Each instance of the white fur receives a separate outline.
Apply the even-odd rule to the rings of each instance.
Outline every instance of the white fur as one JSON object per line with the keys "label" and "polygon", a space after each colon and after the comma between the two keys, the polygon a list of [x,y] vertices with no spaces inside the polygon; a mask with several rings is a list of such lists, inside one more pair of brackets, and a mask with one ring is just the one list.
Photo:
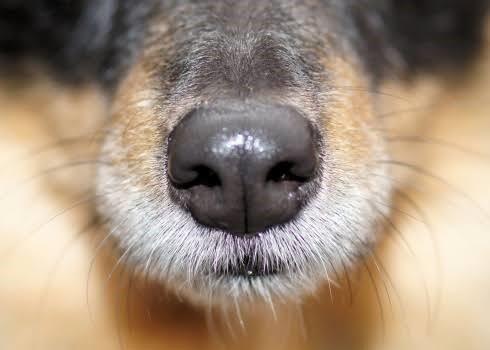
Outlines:
{"label": "white fur", "polygon": [[[98,207],[105,217],[110,219],[110,234],[121,250],[121,263],[128,264],[151,279],[162,282],[177,293],[196,303],[221,303],[258,297],[267,300],[274,298],[297,298],[305,294],[314,292],[318,286],[324,283],[334,283],[335,276],[367,253],[375,239],[379,221],[389,210],[391,187],[384,167],[373,162],[364,171],[339,169],[341,164],[335,164],[335,160],[329,160],[329,164],[323,163],[324,168],[321,189],[295,220],[281,227],[272,228],[249,239],[240,238],[219,230],[206,228],[196,223],[190,214],[174,203],[167,194],[168,183],[164,180],[156,186],[138,186],[140,176],[124,164],[114,165],[101,164],[98,169],[97,192],[99,200]],[[221,267],[237,265],[243,255],[251,256],[266,265],[282,264],[287,272],[281,274],[262,277],[218,277],[212,273]],[[118,132],[109,133],[102,154],[113,156],[125,151],[119,144]],[[155,164],[151,177],[166,179],[165,172]]]}

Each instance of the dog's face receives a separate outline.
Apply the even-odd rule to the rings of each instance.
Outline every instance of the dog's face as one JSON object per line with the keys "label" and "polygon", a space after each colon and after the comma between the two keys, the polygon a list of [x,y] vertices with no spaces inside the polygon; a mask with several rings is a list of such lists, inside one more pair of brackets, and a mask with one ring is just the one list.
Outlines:
{"label": "dog's face", "polygon": [[292,1],[180,2],[159,8],[152,20],[144,48],[116,95],[114,109],[101,151],[97,181],[98,209],[108,221],[108,238],[119,246],[120,262],[198,303],[249,298],[296,297],[315,290],[322,283],[329,282],[369,252],[376,238],[379,223],[389,208],[391,185],[387,169],[388,158],[376,113],[373,79],[367,72],[354,47],[351,21],[342,2]]}

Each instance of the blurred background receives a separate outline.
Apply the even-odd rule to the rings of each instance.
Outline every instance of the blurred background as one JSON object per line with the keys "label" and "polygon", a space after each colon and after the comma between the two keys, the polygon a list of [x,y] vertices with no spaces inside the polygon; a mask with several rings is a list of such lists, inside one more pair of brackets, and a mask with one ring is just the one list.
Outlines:
{"label": "blurred background", "polygon": [[[109,108],[107,100],[94,85],[57,81],[35,64],[29,64],[20,77],[4,72],[0,82],[0,349],[163,349],[223,348],[209,333],[200,316],[179,305],[172,304],[153,320],[139,321],[127,297],[114,297],[131,288],[114,277],[119,285],[109,282],[103,256],[98,254],[96,233],[101,224],[94,221],[92,187],[98,146]],[[341,300],[341,307],[323,306],[314,300],[307,302],[300,328],[307,328],[307,342],[301,334],[281,346],[285,348],[321,349],[339,333],[358,339],[362,349],[490,349],[490,42],[487,38],[487,46],[476,63],[457,78],[435,79],[427,77],[403,86],[387,85],[385,89],[401,98],[386,101],[380,122],[391,133],[390,150],[414,167],[394,175],[400,189],[388,234],[378,253],[384,267],[378,267],[377,280],[378,289],[358,287],[353,304]],[[285,330],[272,322],[269,327],[244,338],[258,338],[273,334],[272,343],[264,342],[264,349],[278,349]],[[232,349],[246,348],[251,339],[233,343]],[[372,284],[364,277],[359,277],[359,286]]]}

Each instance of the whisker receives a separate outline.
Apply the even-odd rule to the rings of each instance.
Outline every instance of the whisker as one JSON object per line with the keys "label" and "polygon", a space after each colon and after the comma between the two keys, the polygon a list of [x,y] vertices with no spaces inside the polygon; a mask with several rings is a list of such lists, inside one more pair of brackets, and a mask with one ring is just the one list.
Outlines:
{"label": "whisker", "polygon": [[[376,210],[385,223],[387,223],[396,234],[403,244],[409,253],[413,256],[415,256],[415,254],[412,248],[404,235],[401,231],[390,218],[390,217],[386,215],[380,211],[376,208],[372,209]],[[389,238],[392,235],[388,235]]]}
{"label": "whisker", "polygon": [[351,277],[350,276],[349,270],[348,270],[345,262],[340,253],[339,255],[340,259],[339,259],[342,266],[343,274],[347,283],[349,299],[349,306],[352,306],[354,301],[353,294]]}
{"label": "whisker", "polygon": [[477,157],[481,159],[486,161],[490,161],[490,154],[488,154],[467,148],[463,146],[444,140],[435,138],[431,138],[418,136],[390,136],[384,139],[392,143],[411,143],[425,145],[431,145],[446,148],[458,152]]}
{"label": "whisker", "polygon": [[433,103],[434,104],[429,104],[421,106],[417,106],[412,108],[401,109],[378,114],[377,117],[383,119],[389,118],[392,117],[397,117],[403,115],[405,115],[417,112],[425,112],[437,106],[437,104]]}
{"label": "whisker", "polygon": [[91,194],[86,196],[82,199],[78,200],[69,206],[58,212],[49,219],[33,230],[19,239],[13,246],[6,249],[0,254],[0,259],[6,259],[10,255],[15,254],[15,251],[20,248],[22,243],[26,243],[28,239],[31,239],[43,229],[55,220],[65,214],[75,209],[96,199],[102,195],[93,195]]}
{"label": "whisker", "polygon": [[[441,264],[441,260],[438,241],[434,230],[431,225],[428,217],[419,205],[404,191],[398,186],[396,191],[396,195],[410,205],[416,213],[416,215],[422,219],[418,221],[423,224],[430,238],[432,247],[436,270],[435,293],[435,300],[431,302],[432,298],[430,297],[429,288],[424,277],[421,279],[424,290],[425,298],[428,305],[427,307],[429,311],[427,322],[427,331],[429,335],[439,313],[440,305],[442,297],[443,271]],[[418,273],[422,270],[414,254],[413,258],[415,259]],[[428,177],[433,178],[432,174],[427,174]],[[447,182],[441,179],[444,185]],[[460,190],[456,189],[459,195]],[[420,273],[418,274],[422,276],[424,274]],[[472,198],[468,199],[473,202]]]}
{"label": "whisker", "polygon": [[[431,303],[432,298],[430,296],[428,284],[423,274],[420,262],[415,253],[407,243],[407,245],[414,260],[416,272],[422,278],[420,278],[424,292],[428,310],[427,329],[429,335],[431,329],[435,323],[438,313],[439,315],[440,304],[442,297],[443,272],[441,264],[441,259],[438,240],[431,224],[428,216],[424,211],[411,196],[400,187],[404,186],[402,185],[396,187],[395,195],[406,202],[416,213],[417,217],[410,215],[405,215],[410,219],[415,220],[423,225],[424,229],[428,233],[433,253],[436,271],[435,292],[435,299],[433,303]],[[386,218],[387,221],[396,232],[400,231],[394,224],[391,219]],[[377,176],[384,176],[386,175],[375,174],[371,174]],[[396,179],[391,180],[396,181]]]}
{"label": "whisker", "polygon": [[304,311],[303,309],[299,303],[295,303],[295,309],[299,326],[300,332],[301,335],[303,340],[307,340],[308,338],[308,333],[306,325],[306,323],[304,315]]}
{"label": "whisker", "polygon": [[411,104],[412,102],[405,97],[393,94],[393,93],[387,91],[383,91],[375,89],[369,87],[359,86],[340,86],[334,85],[330,87],[334,89],[345,90],[363,92],[380,96],[388,97],[401,101]]}
{"label": "whisker", "polygon": [[479,203],[466,193],[458,187],[445,180],[441,177],[419,166],[405,162],[401,161],[393,160],[378,160],[377,162],[382,164],[386,164],[403,168],[410,170],[425,177],[435,180],[449,188],[452,191],[476,207],[484,217],[488,220],[490,220],[490,215],[486,211]]}
{"label": "whisker", "polygon": [[380,293],[376,283],[376,281],[372,272],[364,256],[362,259],[362,264],[367,273],[372,286],[373,286],[373,290],[377,301],[380,318],[382,330],[382,335],[385,336],[386,334],[386,323],[382,301]]}
{"label": "whisker", "polygon": [[[125,276],[126,266],[122,265],[119,274],[119,281],[116,292],[113,298],[115,298],[114,302],[115,308],[116,330],[118,342],[120,349],[124,350],[126,348],[124,340],[123,332],[122,328],[124,325],[122,324],[123,316],[122,318],[123,310],[123,306],[125,305],[124,300],[123,290],[125,287],[125,283],[126,281],[124,277]],[[106,291],[107,287],[107,282],[103,290]],[[116,266],[113,268],[118,269],[119,266]]]}
{"label": "whisker", "polygon": [[17,155],[13,158],[8,160],[2,160],[2,169],[8,168],[8,165],[15,163],[19,163],[27,161],[44,154],[54,150],[61,149],[82,144],[85,143],[89,143],[93,142],[93,138],[84,134],[83,136],[72,137],[59,139],[59,140],[51,143],[45,144],[34,149],[22,153],[24,154]]}
{"label": "whisker", "polygon": [[89,296],[90,288],[90,277],[95,266],[96,260],[98,256],[102,251],[102,249],[109,241],[115,231],[121,227],[123,223],[121,223],[108,231],[97,245],[94,250],[94,254],[90,261],[89,268],[87,273],[86,292],[86,296],[85,294],[87,308],[91,322],[95,325],[95,320],[92,312],[90,306],[90,294]]}
{"label": "whisker", "polygon": [[266,293],[266,300],[269,307],[271,311],[273,318],[273,319],[276,323],[278,322],[278,318],[275,306],[274,307],[274,302],[272,298],[271,294],[268,290]]}
{"label": "whisker", "polygon": [[216,321],[214,315],[214,311],[212,307],[212,297],[208,296],[208,301],[206,309],[204,314],[205,318],[206,328],[210,336],[213,341],[218,343],[218,347],[216,348],[225,348],[225,344],[223,339],[223,335],[220,332],[217,325],[216,326]]}
{"label": "whisker", "polygon": [[[368,199],[372,202],[378,205],[385,207],[406,217],[413,221],[421,223],[421,219],[403,210],[391,205],[391,204],[386,203],[376,200]],[[378,212],[381,213],[381,211],[375,206],[372,207]]]}
{"label": "whisker", "polygon": [[153,256],[157,248],[157,245],[154,245],[151,250],[149,255],[147,259],[144,267],[142,271],[143,279],[143,284],[146,288],[148,286],[149,280],[150,269],[151,267]]}
{"label": "whisker", "polygon": [[329,265],[333,272],[335,276],[335,280],[331,279],[329,275],[328,270],[325,266],[322,258],[322,263],[325,274],[327,278],[327,281],[330,298],[331,304],[334,305],[334,295],[333,288],[331,287],[340,288],[339,284],[338,283],[341,279],[337,269],[334,265],[331,260],[331,258],[328,254],[325,258],[325,259]]}
{"label": "whisker", "polygon": [[225,323],[226,326],[229,333],[229,334],[233,340],[237,340],[237,335],[230,319],[229,312],[228,310],[224,309],[224,306],[221,311],[221,313],[224,319]]}
{"label": "whisker", "polygon": [[99,164],[109,166],[112,164],[96,159],[89,159],[87,160],[83,160],[66,163],[49,168],[45,169],[38,173],[32,176],[30,176],[21,180],[17,183],[10,186],[8,190],[0,194],[0,201],[5,200],[8,196],[13,194],[18,188],[26,185],[45,176],[48,176],[59,171],[66,170],[72,168]]}
{"label": "whisker", "polygon": [[[37,313],[38,324],[41,324],[42,316],[45,311],[46,307],[46,300],[50,290],[53,282],[58,272],[58,270],[62,261],[65,257],[71,247],[84,235],[92,231],[92,229],[102,226],[97,218],[93,218],[91,221],[75,234],[73,238],[68,241],[63,247],[60,254],[55,260],[48,274],[48,277],[39,298],[39,307]],[[37,348],[35,339],[38,339],[39,333],[36,337],[36,331],[34,326],[32,332],[32,337],[34,345],[34,348]]]}
{"label": "whisker", "polygon": [[[426,214],[418,204],[407,193],[400,189],[397,190],[397,195],[404,199],[417,213],[417,214],[423,218],[422,222],[424,223],[426,231],[428,232],[433,252],[436,271],[435,276],[437,279],[435,283],[435,300],[432,306],[430,302],[430,295],[428,286],[426,280],[422,279],[425,295],[428,305],[428,311],[429,309],[427,330],[429,334],[434,325],[438,315],[442,298],[443,272],[441,264],[441,253],[440,253],[438,240]],[[421,272],[420,264],[416,258],[417,270]]]}
{"label": "whisker", "polygon": [[246,325],[245,325],[241,310],[239,303],[237,299],[238,298],[234,298],[234,303],[235,315],[237,318],[242,332],[246,333]]}
{"label": "whisker", "polygon": [[370,255],[372,261],[380,277],[381,283],[382,281],[383,288],[385,292],[392,315],[394,315],[394,309],[387,283],[386,283],[382,270],[379,265],[377,259],[376,261],[376,256],[372,250],[369,255]]}
{"label": "whisker", "polygon": [[[407,315],[401,296],[397,289],[395,284],[381,260],[373,250],[371,256],[372,258],[377,270],[380,275],[382,279],[386,279],[387,282],[393,292],[399,305],[404,326],[408,334],[410,334],[409,328],[406,315]],[[390,299],[389,302],[393,310],[393,305],[389,296],[389,292],[387,291],[388,298]]]}

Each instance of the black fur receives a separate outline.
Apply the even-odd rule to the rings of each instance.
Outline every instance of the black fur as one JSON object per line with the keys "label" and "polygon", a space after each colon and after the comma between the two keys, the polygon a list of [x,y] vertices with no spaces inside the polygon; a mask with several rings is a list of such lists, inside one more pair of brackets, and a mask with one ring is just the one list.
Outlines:
{"label": "black fur", "polygon": [[[27,61],[41,61],[61,79],[72,82],[96,80],[109,87],[114,86],[134,59],[145,38],[145,30],[154,7],[160,5],[164,8],[171,8],[180,3],[204,3],[208,1],[170,0],[166,1],[148,0],[3,0],[0,4],[0,54],[1,72],[6,73],[18,68]],[[484,20],[490,3],[486,0],[323,0],[324,5],[343,9],[334,16],[342,16],[343,27],[340,34],[345,36],[357,50],[368,71],[377,77],[393,73],[409,73],[457,67],[464,64],[473,57],[482,42]],[[190,13],[189,21],[198,20]],[[231,2],[228,0],[214,0],[215,2]],[[275,16],[274,20],[281,22],[280,16]]]}
{"label": "black fur", "polygon": [[142,39],[148,16],[154,1],[119,0],[4,0],[0,4],[0,61],[3,73],[9,73],[13,67],[15,71],[28,61],[39,61],[50,69],[58,78],[70,82],[78,82],[96,79],[105,85],[113,86],[129,64],[142,43]]}
{"label": "black fur", "polygon": [[362,41],[358,45],[368,64],[379,72],[388,72],[393,68],[389,61],[391,57],[400,60],[402,73],[411,74],[418,72],[441,71],[460,67],[472,59],[481,47],[484,37],[484,27],[490,4],[488,0],[364,0],[357,1],[353,0],[354,14],[357,26],[362,34]]}

